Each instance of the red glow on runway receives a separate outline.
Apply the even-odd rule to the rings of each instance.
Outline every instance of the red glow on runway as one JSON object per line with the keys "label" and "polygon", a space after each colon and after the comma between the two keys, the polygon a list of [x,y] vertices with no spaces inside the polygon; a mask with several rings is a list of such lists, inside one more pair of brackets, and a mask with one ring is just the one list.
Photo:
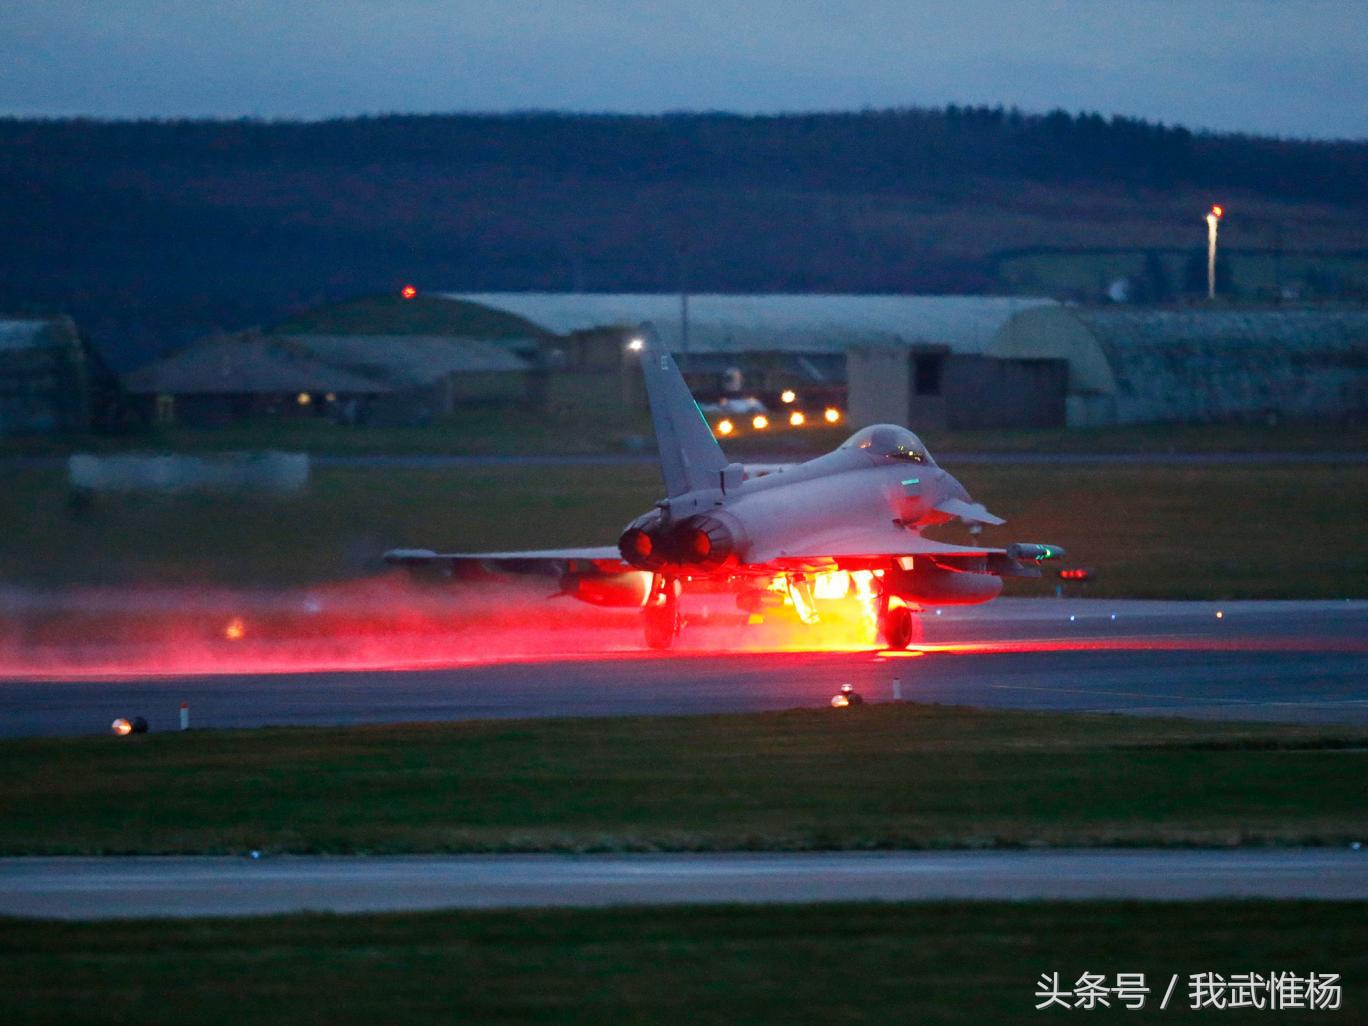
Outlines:
{"label": "red glow on runway", "polygon": [[1164,635],[1126,633],[1123,626],[1101,619],[1060,627],[1074,636],[1037,637],[1040,621],[994,620],[990,610],[972,619],[917,617],[917,635],[908,651],[880,651],[868,624],[859,618],[807,626],[790,615],[767,615],[757,626],[733,606],[731,595],[685,597],[686,626],[676,649],[665,654],[645,649],[638,610],[594,607],[568,598],[549,599],[551,584],[516,587],[499,584],[417,586],[395,576],[291,592],[236,592],[227,590],[91,589],[58,593],[0,591],[0,679],[98,679],[433,669],[500,664],[767,656],[786,661],[845,654],[857,659],[919,660],[929,656],[977,656],[1069,652],[1168,651],[1365,652],[1368,638],[1232,633],[1230,617],[1218,622],[1208,612],[1193,612],[1189,633]]}
{"label": "red glow on runway", "polygon": [[[1156,635],[1147,636],[1092,637],[1043,639],[1008,639],[975,642],[919,645],[919,654],[983,655],[1102,651],[1149,651],[1340,652],[1368,652],[1368,640],[1319,637],[1290,637],[1226,638],[1214,636]],[[908,654],[884,651],[878,654],[883,658]]]}

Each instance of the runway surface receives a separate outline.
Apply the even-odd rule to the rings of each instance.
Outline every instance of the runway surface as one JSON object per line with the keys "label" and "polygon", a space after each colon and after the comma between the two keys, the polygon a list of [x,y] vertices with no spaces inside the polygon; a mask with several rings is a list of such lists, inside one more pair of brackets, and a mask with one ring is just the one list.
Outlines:
{"label": "runway surface", "polygon": [[686,627],[680,651],[660,655],[642,649],[635,616],[579,622],[573,617],[599,615],[581,603],[533,608],[540,621],[471,634],[424,635],[417,647],[349,648],[346,639],[271,639],[251,648],[194,649],[193,672],[177,666],[177,653],[153,647],[121,655],[128,669],[105,665],[117,646],[94,644],[95,669],[37,661],[16,679],[0,680],[0,736],[102,733],[116,716],[144,715],[154,730],[175,729],[181,702],[189,703],[192,726],[209,728],[579,715],[719,713],[825,705],[841,683],[851,683],[867,700],[910,700],[995,707],[1368,725],[1368,602],[1191,603],[1005,599],[985,606],[923,614],[924,634],[911,654],[861,650],[794,651],[792,630],[776,634],[701,618]]}
{"label": "runway surface", "polygon": [[497,907],[756,902],[913,901],[944,899],[1082,899],[1189,900],[1229,898],[1368,900],[1368,851],[1330,850],[1139,851],[1102,849],[1022,852],[941,852],[589,856],[283,857],[259,860],[223,857],[35,858],[0,859],[0,914],[83,919],[124,917],[252,915],[310,910],[348,912]]}

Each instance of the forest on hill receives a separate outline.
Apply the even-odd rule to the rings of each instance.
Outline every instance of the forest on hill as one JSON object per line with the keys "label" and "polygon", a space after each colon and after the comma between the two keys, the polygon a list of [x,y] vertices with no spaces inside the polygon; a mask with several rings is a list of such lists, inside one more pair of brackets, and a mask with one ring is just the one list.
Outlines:
{"label": "forest on hill", "polygon": [[[385,116],[316,122],[0,120],[0,313],[69,312],[114,364],[125,368],[208,330],[272,323],[310,305],[393,289],[405,281],[441,289],[956,292],[1094,290],[1091,264],[1058,286],[1022,256],[1118,251],[1150,254],[1145,267],[1175,267],[1164,287],[1175,296],[1187,288],[1178,259],[1204,243],[1201,213],[1217,199],[1232,211],[1222,234],[1232,253],[1361,259],[1368,220],[1368,141],[1318,142],[1203,133],[1127,118],[954,107],[767,116],[707,113],[648,116],[554,114]],[[1314,268],[1313,293],[1354,295],[1358,280]]]}

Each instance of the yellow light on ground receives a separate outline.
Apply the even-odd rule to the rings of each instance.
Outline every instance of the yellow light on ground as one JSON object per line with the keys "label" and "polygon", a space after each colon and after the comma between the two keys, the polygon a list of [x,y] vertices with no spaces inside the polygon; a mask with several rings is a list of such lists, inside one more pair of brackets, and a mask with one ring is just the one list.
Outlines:
{"label": "yellow light on ground", "polygon": [[118,736],[126,736],[132,733],[133,728],[131,723],[128,719],[120,717],[114,720],[111,725],[111,729],[114,734]]}
{"label": "yellow light on ground", "polygon": [[789,424],[794,427],[802,427],[806,419],[803,412],[794,410],[789,417]]}
{"label": "yellow light on ground", "polygon": [[847,707],[851,704],[848,698],[845,694],[837,694],[831,698],[831,706],[835,708],[842,708]]}
{"label": "yellow light on ground", "polygon": [[758,414],[752,418],[751,424],[754,430],[765,430],[769,425],[769,421],[768,417],[762,414]]}
{"label": "yellow light on ground", "polygon": [[309,393],[300,392],[297,397],[297,403],[301,406],[306,406],[310,404],[312,400]]}
{"label": "yellow light on ground", "polygon": [[783,391],[780,397],[782,402],[786,404],[793,404],[796,400],[796,394],[793,390],[789,389]]}
{"label": "yellow light on ground", "polygon": [[716,425],[716,433],[720,435],[725,436],[732,434],[734,430],[734,425],[732,421],[728,419],[724,419]]}
{"label": "yellow light on ground", "polygon": [[827,423],[835,424],[841,420],[841,413],[837,408],[831,407],[827,407],[824,412],[824,418]]}
{"label": "yellow light on ground", "polygon": [[224,638],[231,641],[241,640],[245,635],[245,625],[242,619],[235,617],[228,622],[224,629]]}

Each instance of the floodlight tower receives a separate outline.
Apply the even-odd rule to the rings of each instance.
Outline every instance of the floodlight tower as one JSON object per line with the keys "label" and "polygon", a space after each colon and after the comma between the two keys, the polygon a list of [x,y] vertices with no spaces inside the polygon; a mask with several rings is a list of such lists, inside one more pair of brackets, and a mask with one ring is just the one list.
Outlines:
{"label": "floodlight tower", "polygon": [[1216,259],[1218,228],[1219,222],[1224,212],[1220,205],[1213,205],[1208,212],[1205,217],[1208,228],[1208,256],[1207,265],[1208,299],[1212,301],[1215,297],[1216,285]]}

